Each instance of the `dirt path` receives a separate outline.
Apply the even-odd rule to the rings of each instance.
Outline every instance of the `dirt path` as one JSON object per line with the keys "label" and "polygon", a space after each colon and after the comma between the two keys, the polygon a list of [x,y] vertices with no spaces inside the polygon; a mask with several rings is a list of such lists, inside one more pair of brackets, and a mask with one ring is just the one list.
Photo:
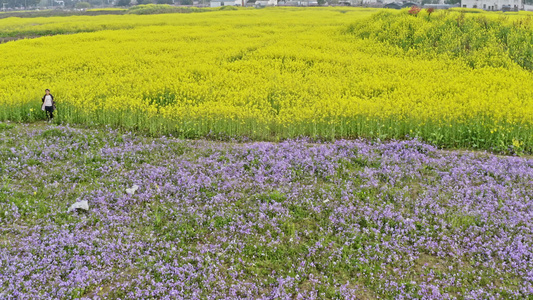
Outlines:
{"label": "dirt path", "polygon": [[0,44],[6,43],[8,42],[15,41],[23,39],[31,39],[40,37],[42,36],[34,35],[30,35],[32,36],[27,36],[9,37],[0,37]]}

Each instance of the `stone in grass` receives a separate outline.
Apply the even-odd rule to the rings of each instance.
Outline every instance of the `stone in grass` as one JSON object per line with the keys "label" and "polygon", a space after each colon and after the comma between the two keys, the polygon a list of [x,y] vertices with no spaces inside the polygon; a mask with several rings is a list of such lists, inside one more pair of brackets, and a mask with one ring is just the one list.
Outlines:
{"label": "stone in grass", "polygon": [[126,193],[129,195],[133,195],[139,187],[138,185],[133,185],[131,188],[127,189],[126,188]]}
{"label": "stone in grass", "polygon": [[67,212],[70,212],[75,210],[78,209],[88,210],[89,209],[88,202],[87,200],[82,200],[84,201],[80,201],[76,202],[70,206]]}

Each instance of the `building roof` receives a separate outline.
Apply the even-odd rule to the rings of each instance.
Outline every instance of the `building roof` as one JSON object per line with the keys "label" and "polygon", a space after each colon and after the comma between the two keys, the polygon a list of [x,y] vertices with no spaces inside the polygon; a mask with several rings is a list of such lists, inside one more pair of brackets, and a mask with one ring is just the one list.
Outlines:
{"label": "building roof", "polygon": [[398,4],[393,2],[389,3],[388,3],[383,6],[385,8],[399,9],[402,7]]}
{"label": "building roof", "polygon": [[407,2],[405,3],[401,6],[402,8],[416,6],[417,6],[418,8],[419,4],[411,2]]}

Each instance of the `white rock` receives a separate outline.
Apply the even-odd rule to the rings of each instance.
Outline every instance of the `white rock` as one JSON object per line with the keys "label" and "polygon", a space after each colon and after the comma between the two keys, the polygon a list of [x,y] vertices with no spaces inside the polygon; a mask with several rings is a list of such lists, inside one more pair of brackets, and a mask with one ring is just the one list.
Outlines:
{"label": "white rock", "polygon": [[70,206],[67,212],[70,212],[75,210],[78,209],[88,210],[89,209],[88,202],[87,200],[82,200],[84,201],[79,201],[75,203]]}
{"label": "white rock", "polygon": [[139,187],[138,185],[133,185],[131,188],[127,189],[126,188],[126,193],[129,195],[133,195]]}

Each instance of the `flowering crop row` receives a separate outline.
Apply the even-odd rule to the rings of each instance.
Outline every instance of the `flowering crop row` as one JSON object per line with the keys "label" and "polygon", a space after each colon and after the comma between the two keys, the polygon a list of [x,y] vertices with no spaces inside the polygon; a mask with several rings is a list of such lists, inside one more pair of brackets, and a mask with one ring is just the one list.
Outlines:
{"label": "flowering crop row", "polygon": [[[0,119],[30,121],[43,117],[39,110],[40,97],[44,88],[51,88],[58,101],[58,121],[92,124],[110,124],[158,133],[176,133],[186,137],[213,135],[246,136],[250,138],[267,140],[305,135],[326,138],[363,136],[385,138],[419,137],[443,147],[465,147],[531,153],[533,144],[533,78],[531,73],[512,60],[502,65],[472,65],[463,59],[450,55],[419,55],[416,49],[407,51],[393,44],[346,34],[346,29],[350,24],[368,21],[372,10],[328,8],[310,10],[280,9],[221,11],[198,14],[176,14],[141,16],[128,15],[97,17],[42,18],[32,20],[0,19],[0,31],[5,36],[16,35],[76,33],[0,44]],[[528,17],[512,16],[517,20]]]}

